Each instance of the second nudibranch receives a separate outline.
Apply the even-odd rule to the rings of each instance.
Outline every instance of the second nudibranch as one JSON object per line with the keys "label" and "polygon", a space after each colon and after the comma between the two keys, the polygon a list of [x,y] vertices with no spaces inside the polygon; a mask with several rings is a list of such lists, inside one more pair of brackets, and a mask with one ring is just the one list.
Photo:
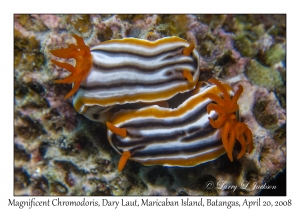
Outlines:
{"label": "second nudibranch", "polygon": [[107,135],[109,142],[116,151],[122,156],[119,162],[118,170],[121,171],[126,163],[127,159],[133,160],[148,165],[156,165],[189,167],[218,158],[221,155],[225,153],[221,138],[221,130],[213,128],[208,120],[208,117],[217,118],[216,113],[207,114],[206,109],[207,105],[212,101],[208,98],[204,98],[205,94],[210,93],[217,95],[222,93],[217,86],[202,86],[198,91],[194,89],[194,94],[185,101],[176,109],[160,107],[156,105],[136,110],[122,110],[115,114],[110,122],[107,122],[108,130]]}
{"label": "second nudibranch", "polygon": [[247,150],[250,154],[253,147],[252,132],[244,122],[239,122],[236,116],[236,112],[240,110],[237,101],[243,90],[242,85],[234,95],[229,85],[223,84],[215,79],[208,80],[216,85],[212,86],[205,86],[193,91],[195,95],[191,96],[176,109],[165,108],[157,106],[148,107],[138,110],[124,110],[120,111],[114,115],[111,122],[107,122],[108,131],[107,135],[110,143],[117,152],[122,155],[117,169],[121,171],[125,165],[128,159],[140,162],[146,165],[153,165],[157,164],[167,166],[178,166],[185,167],[194,166],[215,159],[226,152],[230,160],[233,161],[233,149],[236,139],[241,144],[241,150],[237,158],[241,158]]}
{"label": "second nudibranch", "polygon": [[84,43],[81,37],[73,35],[77,42],[77,46],[73,44],[64,49],[51,50],[50,52],[54,55],[61,58],[74,58],[76,62],[75,68],[69,64],[52,60],[53,63],[70,71],[72,75],[62,80],[58,80],[55,82],[68,83],[74,83],[73,88],[66,97],[73,96],[73,104],[77,112],[83,114],[89,119],[102,122],[107,119],[104,115],[110,109],[114,106],[120,104],[131,104],[141,102],[146,103],[150,103],[167,100],[179,93],[186,92],[194,88],[198,80],[200,72],[200,57],[194,45],[185,40],[178,37],[167,37],[154,41],[132,38],[125,38],[103,42],[89,49]]}

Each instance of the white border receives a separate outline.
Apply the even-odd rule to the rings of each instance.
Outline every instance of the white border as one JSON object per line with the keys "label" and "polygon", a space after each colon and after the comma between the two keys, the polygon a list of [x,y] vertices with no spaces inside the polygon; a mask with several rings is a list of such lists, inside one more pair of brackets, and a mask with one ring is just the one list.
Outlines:
{"label": "white border", "polygon": [[[0,83],[1,97],[1,129],[4,135],[1,135],[1,146],[2,150],[0,154],[1,165],[0,198],[0,209],[8,209],[8,199],[17,199],[26,200],[28,197],[13,197],[13,89],[13,13],[116,13],[204,13],[247,13],[276,13],[287,14],[287,114],[288,118],[287,125],[287,197],[261,197],[270,201],[293,199],[293,209],[300,206],[300,204],[297,192],[300,186],[297,177],[300,173],[300,166],[297,158],[300,140],[297,132],[299,128],[299,88],[296,84],[299,84],[300,73],[299,60],[299,12],[298,10],[299,6],[291,1],[265,0],[259,0],[243,1],[239,0],[229,1],[220,0],[208,1],[195,0],[189,1],[160,0],[142,1],[124,1],[119,0],[83,1],[75,0],[71,1],[53,0],[17,0],[13,1],[1,1],[0,5],[1,17],[0,21],[1,31],[0,35],[1,45],[0,55],[1,61],[0,71],[4,76]],[[243,203],[244,197],[212,197],[221,200],[237,200]],[[84,197],[64,197],[65,200],[80,200]],[[54,197],[39,197],[38,199],[54,199]],[[56,209],[72,209],[69,207],[56,207]],[[119,200],[123,197],[110,197],[110,199]],[[247,197],[247,198],[255,201],[256,197]],[[178,209],[183,207],[173,207]],[[172,197],[172,199],[181,199],[177,198]]]}

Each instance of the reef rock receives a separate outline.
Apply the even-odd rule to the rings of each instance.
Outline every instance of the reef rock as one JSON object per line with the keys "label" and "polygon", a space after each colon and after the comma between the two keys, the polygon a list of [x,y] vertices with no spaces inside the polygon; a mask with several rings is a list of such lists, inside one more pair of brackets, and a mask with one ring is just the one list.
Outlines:
{"label": "reef rock", "polygon": [[[15,93],[14,134],[14,195],[259,195],[261,188],[286,167],[286,158],[285,63],[285,15],[272,16],[268,15],[141,15],[15,15],[14,22],[15,35],[14,40],[14,89]],[[70,100],[64,100],[64,96],[71,90],[71,84],[55,84],[54,80],[68,76],[67,71],[52,64],[49,60],[53,59],[48,50],[64,47],[76,41],[71,37],[72,33],[82,36],[88,46],[112,39],[119,39],[128,36],[152,40],[167,36],[179,36],[195,44],[201,56],[201,74],[200,79],[205,81],[213,76],[232,86],[235,92],[239,84],[245,88],[239,102],[241,120],[247,124],[253,133],[254,151],[231,163],[226,154],[215,160],[190,168],[154,166],[145,166],[136,162],[128,161],[123,171],[119,173],[117,167],[120,156],[110,146],[106,137],[106,127],[100,123],[90,121],[76,112]],[[234,150],[234,157],[236,157],[240,148],[237,143]]]}

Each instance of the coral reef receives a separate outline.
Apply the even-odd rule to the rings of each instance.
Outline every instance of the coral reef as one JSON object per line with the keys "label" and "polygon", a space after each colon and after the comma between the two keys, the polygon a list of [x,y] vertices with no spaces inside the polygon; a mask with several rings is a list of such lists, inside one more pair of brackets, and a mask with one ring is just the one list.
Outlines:
{"label": "coral reef", "polygon": [[[286,69],[285,64],[286,44],[285,15],[109,15],[24,15],[14,15],[14,94],[14,195],[259,195],[260,189],[253,188],[255,181],[261,185],[266,184],[286,167],[286,83],[285,79]],[[237,160],[230,161],[226,154],[215,160],[190,168],[147,166],[129,160],[123,171],[119,173],[117,167],[120,156],[109,145],[106,135],[106,126],[89,120],[75,111],[70,99],[64,100],[64,96],[72,89],[71,84],[55,84],[54,80],[67,77],[69,72],[57,67],[49,61],[54,58],[50,53],[51,49],[66,48],[68,44],[75,44],[72,34],[80,35],[89,47],[106,40],[132,37],[154,40],[167,36],[178,36],[187,40],[195,45],[201,55],[201,71],[200,80],[206,81],[215,76],[224,83],[230,84],[235,92],[241,84],[244,90],[238,102],[241,121],[247,123],[253,134],[254,147],[252,152]],[[249,183],[248,188],[232,190],[222,187],[222,183],[240,186],[242,182]],[[233,149],[233,156],[237,157],[241,148],[237,142]],[[212,182],[215,186],[208,190],[206,182]],[[75,64],[70,58],[69,63]]]}
{"label": "coral reef", "polygon": [[251,60],[247,66],[245,72],[250,81],[259,86],[262,86],[266,88],[272,90],[270,89],[274,90],[274,88],[279,86],[283,84],[282,78],[279,72],[270,68],[263,66],[255,60]]}

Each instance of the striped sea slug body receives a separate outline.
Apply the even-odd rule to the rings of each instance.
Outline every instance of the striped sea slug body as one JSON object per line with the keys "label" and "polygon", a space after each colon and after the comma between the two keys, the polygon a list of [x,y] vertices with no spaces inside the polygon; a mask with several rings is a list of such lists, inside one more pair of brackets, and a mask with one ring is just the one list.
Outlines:
{"label": "striped sea slug body", "polygon": [[[142,163],[145,165],[153,165],[157,164],[167,166],[172,166],[191,167],[207,161],[213,160],[225,153],[221,138],[221,130],[213,128],[208,121],[209,116],[215,119],[217,115],[213,112],[207,114],[207,105],[212,101],[208,98],[202,97],[207,93],[212,93],[219,96],[221,92],[216,86],[209,86],[207,85],[200,88],[200,90],[186,100],[177,108],[173,109],[160,107],[155,105],[137,110],[122,110],[115,114],[110,122],[107,123],[108,127],[107,137],[110,143],[117,152],[122,155],[118,169],[121,171],[128,159]],[[126,132],[122,134],[117,134],[120,130]],[[118,130],[116,133],[114,129]]]}
{"label": "striped sea slug body", "polygon": [[[104,42],[90,48],[91,60],[92,62],[88,74],[80,80],[80,86],[76,87],[76,92],[73,96],[73,104],[77,112],[83,114],[90,119],[96,121],[104,122],[109,119],[111,114],[109,111],[113,106],[120,104],[149,103],[168,100],[177,94],[192,90],[195,86],[198,80],[200,72],[200,60],[198,52],[194,49],[194,45],[178,37],[167,37],[154,41],[155,42],[133,38],[125,38],[118,40],[112,40]],[[62,57],[58,52],[64,49],[49,51],[55,56]],[[57,61],[51,61],[57,65],[70,70]],[[73,89],[77,85],[75,80]],[[78,41],[78,37],[74,36]]]}

